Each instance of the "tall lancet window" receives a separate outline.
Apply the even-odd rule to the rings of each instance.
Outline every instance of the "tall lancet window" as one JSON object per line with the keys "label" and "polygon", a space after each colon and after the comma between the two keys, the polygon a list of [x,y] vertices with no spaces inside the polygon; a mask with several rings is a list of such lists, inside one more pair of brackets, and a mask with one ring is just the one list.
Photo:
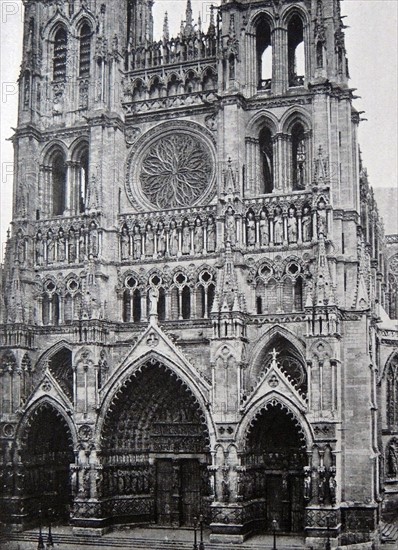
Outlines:
{"label": "tall lancet window", "polygon": [[294,15],[290,20],[288,26],[288,78],[290,87],[299,86],[304,85],[305,67],[304,33],[302,20],[298,15]]}
{"label": "tall lancet window", "polygon": [[79,64],[79,77],[88,77],[90,74],[91,43],[91,36],[92,34],[90,26],[86,23],[84,23],[80,31],[80,41]]}
{"label": "tall lancet window", "polygon": [[274,186],[273,156],[273,140],[271,132],[269,128],[265,128],[260,132],[259,139],[260,153],[261,157],[261,161],[263,184],[263,193],[272,193]]}
{"label": "tall lancet window", "polygon": [[305,134],[304,129],[301,123],[298,123],[294,125],[292,132],[292,166],[293,190],[297,190],[304,189],[306,185],[306,168],[307,156]]}
{"label": "tall lancet window", "polygon": [[271,89],[272,73],[272,56],[271,33],[269,24],[265,17],[261,17],[256,28],[256,43],[257,65],[257,80],[259,89]]}
{"label": "tall lancet window", "polygon": [[66,206],[66,192],[67,170],[64,153],[61,151],[56,151],[53,157],[51,166],[52,172],[52,214],[56,216],[63,214]]}
{"label": "tall lancet window", "polygon": [[53,79],[56,81],[64,81],[66,78],[67,50],[67,34],[66,30],[61,26],[57,31],[54,38],[54,45],[53,68]]}
{"label": "tall lancet window", "polygon": [[88,205],[89,168],[89,159],[88,148],[84,148],[81,154],[80,159],[78,170],[79,186],[79,212],[83,213]]}

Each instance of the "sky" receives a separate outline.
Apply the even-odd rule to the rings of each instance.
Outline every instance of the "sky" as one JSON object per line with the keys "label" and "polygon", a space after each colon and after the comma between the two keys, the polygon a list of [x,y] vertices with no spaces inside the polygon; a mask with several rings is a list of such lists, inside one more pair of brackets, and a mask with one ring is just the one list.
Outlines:
{"label": "sky", "polygon": [[[368,170],[371,185],[376,188],[398,186],[397,167],[398,135],[397,122],[397,56],[398,0],[342,0],[342,14],[347,17],[343,20],[348,27],[345,32],[351,79],[350,86],[358,90],[354,93],[360,97],[353,102],[358,111],[365,111],[362,117],[368,119],[360,124],[359,139],[363,155],[363,161]],[[0,188],[0,258],[6,238],[6,232],[11,220],[12,168],[13,156],[12,145],[7,139],[11,137],[17,122],[17,82],[22,52],[22,36],[23,14],[22,0],[0,0],[0,36],[1,90],[0,97],[1,119],[0,148],[1,171]],[[168,11],[171,35],[176,35],[185,11],[185,0],[156,0],[154,5],[155,33],[156,38],[161,36],[164,12]],[[204,30],[208,25],[211,1],[206,0],[198,1],[192,0],[195,21],[200,12]]]}

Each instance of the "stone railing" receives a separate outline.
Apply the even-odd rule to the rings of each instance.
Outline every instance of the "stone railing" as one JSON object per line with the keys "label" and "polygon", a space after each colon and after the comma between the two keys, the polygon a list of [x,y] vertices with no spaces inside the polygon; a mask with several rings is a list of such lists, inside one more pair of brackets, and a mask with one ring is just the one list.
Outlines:
{"label": "stone railing", "polygon": [[128,71],[140,70],[172,64],[179,64],[190,61],[196,61],[205,59],[214,58],[216,54],[216,37],[212,35],[201,33],[197,33],[188,37],[183,37],[173,38],[167,41],[161,41],[139,47],[128,51]]}

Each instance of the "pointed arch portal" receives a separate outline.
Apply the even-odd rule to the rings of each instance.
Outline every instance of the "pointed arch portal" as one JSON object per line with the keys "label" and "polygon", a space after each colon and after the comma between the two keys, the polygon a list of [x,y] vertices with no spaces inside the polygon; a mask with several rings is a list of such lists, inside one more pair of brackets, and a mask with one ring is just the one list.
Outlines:
{"label": "pointed arch portal", "polygon": [[72,495],[70,481],[70,465],[74,463],[73,440],[71,432],[66,420],[60,412],[48,402],[43,402],[35,408],[28,418],[22,433],[20,452],[21,462],[23,469],[20,473],[20,487],[17,487],[17,494],[23,495],[24,503],[23,509],[29,514],[25,523],[38,522],[41,509],[44,518],[51,511],[52,519],[61,520],[69,520],[69,513],[72,502]]}
{"label": "pointed arch portal", "polygon": [[108,501],[114,501],[111,521],[129,521],[146,520],[153,521],[160,525],[193,526],[194,517],[205,512],[209,493],[207,466],[209,462],[209,435],[203,411],[191,391],[175,373],[155,359],[149,361],[129,378],[115,396],[105,418],[102,433],[103,479],[102,497]]}
{"label": "pointed arch portal", "polygon": [[244,500],[256,500],[258,509],[258,528],[270,532],[276,519],[279,531],[288,533],[293,532],[302,532],[304,528],[304,483],[303,478],[304,468],[307,464],[306,441],[305,435],[299,423],[292,413],[281,403],[274,401],[261,410],[253,420],[247,434],[246,441],[246,452],[244,457],[245,475],[240,491]]}

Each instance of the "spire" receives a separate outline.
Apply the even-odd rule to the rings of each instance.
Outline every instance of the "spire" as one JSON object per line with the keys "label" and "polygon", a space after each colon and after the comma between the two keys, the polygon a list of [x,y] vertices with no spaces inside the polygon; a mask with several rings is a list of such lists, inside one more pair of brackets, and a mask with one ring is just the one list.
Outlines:
{"label": "spire", "polygon": [[214,36],[216,32],[214,14],[214,7],[215,6],[211,5],[210,10],[210,19],[208,31],[208,34]]}
{"label": "spire", "polygon": [[185,30],[185,36],[190,36],[193,32],[193,15],[191,3],[191,0],[187,0],[186,13],[185,27],[184,32]]}
{"label": "spire", "polygon": [[165,42],[169,41],[170,36],[169,33],[169,29],[168,12],[166,11],[164,16],[163,31],[163,39]]}
{"label": "spire", "polygon": [[322,306],[326,304],[333,305],[335,304],[334,294],[326,252],[325,242],[323,233],[321,233],[319,237],[318,246],[318,255],[317,268],[315,280],[315,296],[314,305],[318,306]]}
{"label": "spire", "polygon": [[200,13],[199,11],[198,18],[198,35],[200,35],[202,31],[202,22]]}

